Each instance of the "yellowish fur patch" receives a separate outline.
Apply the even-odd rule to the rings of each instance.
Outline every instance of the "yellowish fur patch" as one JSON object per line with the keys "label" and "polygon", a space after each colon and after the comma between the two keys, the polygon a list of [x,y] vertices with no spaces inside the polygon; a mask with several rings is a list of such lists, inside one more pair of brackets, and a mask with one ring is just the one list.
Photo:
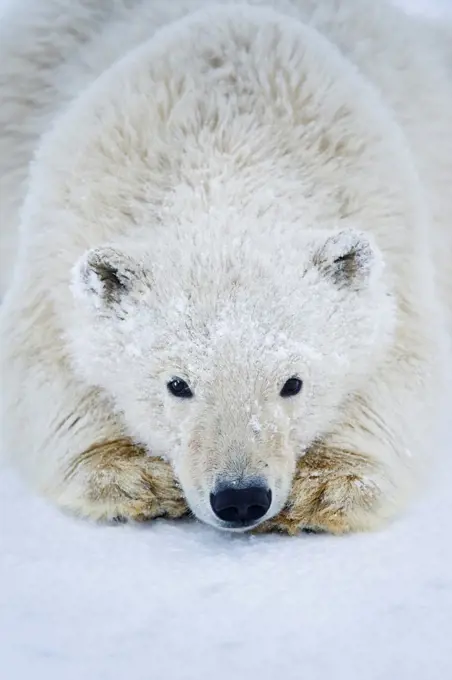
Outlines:
{"label": "yellowish fur patch", "polygon": [[161,459],[149,457],[142,448],[135,445],[127,437],[115,440],[97,443],[77,457],[67,472],[67,480],[80,473],[87,475],[87,496],[83,507],[79,513],[98,520],[125,519],[137,521],[144,521],[163,516],[177,518],[187,513],[188,509],[179,487],[174,478],[171,467]]}
{"label": "yellowish fur patch", "polygon": [[[372,529],[373,520],[380,493],[372,478],[371,471],[375,477],[375,470],[366,458],[348,451],[328,448],[321,444],[312,447],[306,455],[299,460],[289,499],[283,511],[277,516],[258,527],[257,532],[279,531],[293,535],[305,528],[325,531],[334,534],[341,534]],[[366,469],[369,474],[369,479],[366,474]]]}

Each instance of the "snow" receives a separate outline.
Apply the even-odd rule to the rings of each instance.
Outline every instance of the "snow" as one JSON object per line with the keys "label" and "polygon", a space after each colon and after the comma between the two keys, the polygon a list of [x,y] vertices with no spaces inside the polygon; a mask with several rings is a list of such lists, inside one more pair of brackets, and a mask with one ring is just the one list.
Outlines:
{"label": "snow", "polygon": [[12,475],[4,474],[0,484],[1,507],[0,572],[0,656],[5,680],[37,679],[64,680],[172,679],[177,680],[272,678],[322,680],[328,678],[378,680],[393,678],[416,680],[445,680],[452,670],[452,554],[450,522],[452,515],[452,465],[418,506],[389,529],[377,534],[337,538],[319,535],[257,537],[221,534],[199,524],[158,522],[147,527],[118,526],[101,528],[65,517],[39,499],[31,497]]}
{"label": "snow", "polygon": [[394,4],[414,14],[423,15],[435,18],[445,16],[452,17],[452,0],[394,0]]}
{"label": "snow", "polygon": [[[338,680],[441,680],[452,676],[452,492],[452,460],[445,460],[428,493],[400,520],[381,533],[340,538],[316,535],[255,537],[223,534],[200,524],[158,522],[152,525],[99,527],[67,517],[29,493],[11,472],[3,469],[0,476],[0,671],[4,680],[119,680],[127,677],[136,680],[242,680],[246,679],[325,680],[333,676]],[[440,5],[452,10],[451,2],[426,2],[432,15]],[[406,0],[405,4],[415,11],[422,9],[420,1]]]}

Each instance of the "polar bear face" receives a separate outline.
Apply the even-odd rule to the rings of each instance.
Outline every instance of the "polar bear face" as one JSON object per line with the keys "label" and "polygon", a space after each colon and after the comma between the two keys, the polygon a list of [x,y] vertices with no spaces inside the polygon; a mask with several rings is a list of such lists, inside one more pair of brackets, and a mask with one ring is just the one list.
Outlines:
{"label": "polar bear face", "polygon": [[384,285],[382,255],[366,235],[354,230],[302,232],[296,249],[288,244],[279,248],[226,244],[215,241],[198,252],[170,243],[162,247],[110,245],[89,250],[76,265],[73,272],[74,320],[68,335],[75,368],[89,383],[99,386],[112,396],[132,436],[154,454],[170,460],[193,512],[201,519],[220,528],[245,530],[278,513],[287,501],[297,458],[302,456],[312,442],[325,435],[340,418],[342,403],[362,384],[394,332],[393,302]]}

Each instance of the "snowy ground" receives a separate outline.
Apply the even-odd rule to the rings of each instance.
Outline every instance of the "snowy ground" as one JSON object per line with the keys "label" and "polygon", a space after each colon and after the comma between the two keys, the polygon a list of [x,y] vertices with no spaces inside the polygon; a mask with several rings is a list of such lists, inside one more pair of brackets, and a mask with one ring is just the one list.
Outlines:
{"label": "snowy ground", "polygon": [[[425,499],[404,518],[382,534],[341,538],[306,535],[299,538],[227,536],[200,525],[159,523],[148,527],[95,527],[63,516],[40,500],[31,496],[11,473],[0,473],[0,676],[6,680],[201,680],[212,678],[216,680],[325,680],[333,676],[338,680],[443,680],[452,676],[452,459]],[[432,15],[440,5],[452,11],[452,2],[424,2]],[[422,10],[419,0],[404,0],[409,9]]]}

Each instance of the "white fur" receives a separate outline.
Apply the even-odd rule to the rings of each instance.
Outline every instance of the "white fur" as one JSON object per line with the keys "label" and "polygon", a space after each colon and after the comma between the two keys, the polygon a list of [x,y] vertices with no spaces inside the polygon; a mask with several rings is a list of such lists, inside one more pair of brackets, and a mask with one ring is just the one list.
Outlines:
{"label": "white fur", "polygon": [[[5,196],[2,243],[14,250],[17,229],[21,234],[14,269],[1,310],[2,446],[35,486],[63,506],[88,515],[84,476],[66,478],[71,462],[93,443],[125,433],[171,462],[194,513],[215,524],[208,497],[217,483],[262,477],[274,491],[270,517],[286,503],[297,459],[316,441],[364,456],[375,465],[373,479],[360,475],[359,488],[378,488],[379,503],[356,519],[356,528],[376,526],[406,502],[423,462],[431,461],[437,415],[441,411],[447,343],[446,308],[451,302],[452,60],[447,31],[421,25],[385,5],[368,0],[271,0],[242,3],[181,0],[143,3],[110,2],[108,12],[94,2],[39,0],[29,13],[16,8],[0,58],[1,117],[0,176]],[[196,397],[177,401],[165,387],[175,375],[188,381]],[[356,250],[352,275],[336,281],[334,259]],[[97,264],[115,269],[121,284],[110,299]],[[303,379],[303,392],[284,401],[278,391],[293,374]],[[28,164],[35,153],[30,176],[26,179]]]}

